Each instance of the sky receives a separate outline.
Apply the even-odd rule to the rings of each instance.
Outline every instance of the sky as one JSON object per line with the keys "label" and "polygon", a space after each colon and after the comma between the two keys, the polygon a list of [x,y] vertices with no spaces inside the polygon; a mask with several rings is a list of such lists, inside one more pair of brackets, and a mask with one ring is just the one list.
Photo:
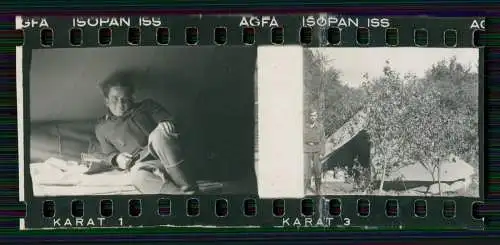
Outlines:
{"label": "sky", "polygon": [[356,87],[360,86],[363,80],[363,74],[367,73],[370,78],[378,77],[383,75],[383,69],[386,60],[389,60],[392,69],[402,74],[410,72],[418,76],[424,75],[426,70],[436,63],[443,59],[447,59],[456,56],[457,61],[465,65],[470,65],[473,72],[477,72],[477,66],[479,59],[479,49],[473,48],[430,48],[408,47],[390,47],[368,48],[348,48],[328,47],[326,48],[311,48],[314,52],[318,51],[326,56],[330,61],[329,65],[334,67],[341,72],[340,77],[346,84],[352,87]]}

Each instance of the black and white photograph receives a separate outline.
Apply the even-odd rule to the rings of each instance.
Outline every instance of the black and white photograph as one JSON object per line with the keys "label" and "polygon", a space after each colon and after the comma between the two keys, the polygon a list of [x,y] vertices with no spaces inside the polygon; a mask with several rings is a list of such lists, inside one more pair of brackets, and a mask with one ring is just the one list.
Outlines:
{"label": "black and white photograph", "polygon": [[398,196],[442,196],[479,197],[480,188],[479,167],[480,162],[479,135],[479,48],[422,48],[412,47],[384,48],[324,48],[308,48],[303,50],[304,76],[303,107],[304,195],[375,195]]}
{"label": "black and white photograph", "polygon": [[24,70],[24,97],[29,104],[24,106],[25,129],[24,133],[29,140],[25,145],[30,159],[25,159],[25,178],[30,178],[34,196],[71,196],[164,194],[181,195],[206,194],[257,194],[257,179],[255,169],[255,106],[254,95],[257,49],[250,47],[229,47],[222,49],[209,46],[194,47],[180,46],[132,47],[36,49],[31,51],[29,70]]}

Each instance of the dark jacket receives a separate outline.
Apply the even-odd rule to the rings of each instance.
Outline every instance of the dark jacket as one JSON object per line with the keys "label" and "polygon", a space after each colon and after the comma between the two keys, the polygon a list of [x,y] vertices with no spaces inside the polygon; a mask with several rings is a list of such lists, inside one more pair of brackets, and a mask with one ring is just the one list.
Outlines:
{"label": "dark jacket", "polygon": [[310,124],[306,124],[304,128],[304,151],[307,153],[318,152],[316,153],[324,154],[325,137],[325,133],[324,128],[320,123],[318,123],[313,127],[311,128]]}
{"label": "dark jacket", "polygon": [[116,117],[109,113],[104,117],[100,119],[95,129],[96,136],[102,148],[102,152],[109,163],[113,163],[113,159],[121,152],[133,153],[147,146],[149,134],[155,129],[159,122],[166,121],[173,121],[173,117],[161,106],[152,100],[148,99],[135,104],[132,109],[127,112],[123,117]]}

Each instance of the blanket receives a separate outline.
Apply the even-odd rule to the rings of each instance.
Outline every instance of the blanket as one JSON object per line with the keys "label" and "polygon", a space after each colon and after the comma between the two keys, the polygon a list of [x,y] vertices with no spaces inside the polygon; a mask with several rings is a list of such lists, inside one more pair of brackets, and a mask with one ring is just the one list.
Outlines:
{"label": "blanket", "polygon": [[[110,169],[89,174],[89,172],[93,172],[91,167],[85,166],[72,161],[66,161],[56,158],[49,158],[46,162],[34,163],[30,164],[30,172],[32,180],[34,196],[86,196],[109,195],[140,195],[141,193],[132,185],[130,173],[114,169]],[[224,194],[245,193],[245,186],[240,185],[243,183],[231,182],[223,182],[207,180],[198,180],[197,184],[201,192],[208,194]]]}
{"label": "blanket", "polygon": [[93,153],[100,152],[100,147],[94,133],[95,120],[89,120],[87,121],[57,122],[39,123],[32,123],[30,131],[30,162],[34,163],[39,162],[43,162],[51,157],[55,157],[70,160],[80,160],[80,153]]}
{"label": "blanket", "polygon": [[30,172],[33,184],[33,190],[34,196],[75,196],[86,195],[90,196],[97,195],[117,195],[140,194],[132,184],[130,178],[126,172],[116,170],[112,170],[90,175],[86,173],[89,168],[75,164],[64,169],[53,163],[54,159],[48,159],[53,160],[41,163],[34,163],[30,164]]}

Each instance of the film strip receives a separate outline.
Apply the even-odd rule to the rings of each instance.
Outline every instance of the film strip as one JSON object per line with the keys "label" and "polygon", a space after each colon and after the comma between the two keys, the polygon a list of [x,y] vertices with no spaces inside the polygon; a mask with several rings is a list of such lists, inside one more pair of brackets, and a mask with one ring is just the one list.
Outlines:
{"label": "film strip", "polygon": [[484,194],[483,94],[484,18],[384,17],[363,17],[322,14],[259,16],[248,15],[222,16],[20,17],[15,25],[24,32],[24,45],[18,48],[18,84],[20,139],[20,199],[27,204],[27,216],[21,220],[21,229],[96,227],[181,226],[199,228],[216,226],[227,227],[324,228],[328,230],[377,227],[399,229],[438,227],[442,229],[484,229],[482,210]]}

